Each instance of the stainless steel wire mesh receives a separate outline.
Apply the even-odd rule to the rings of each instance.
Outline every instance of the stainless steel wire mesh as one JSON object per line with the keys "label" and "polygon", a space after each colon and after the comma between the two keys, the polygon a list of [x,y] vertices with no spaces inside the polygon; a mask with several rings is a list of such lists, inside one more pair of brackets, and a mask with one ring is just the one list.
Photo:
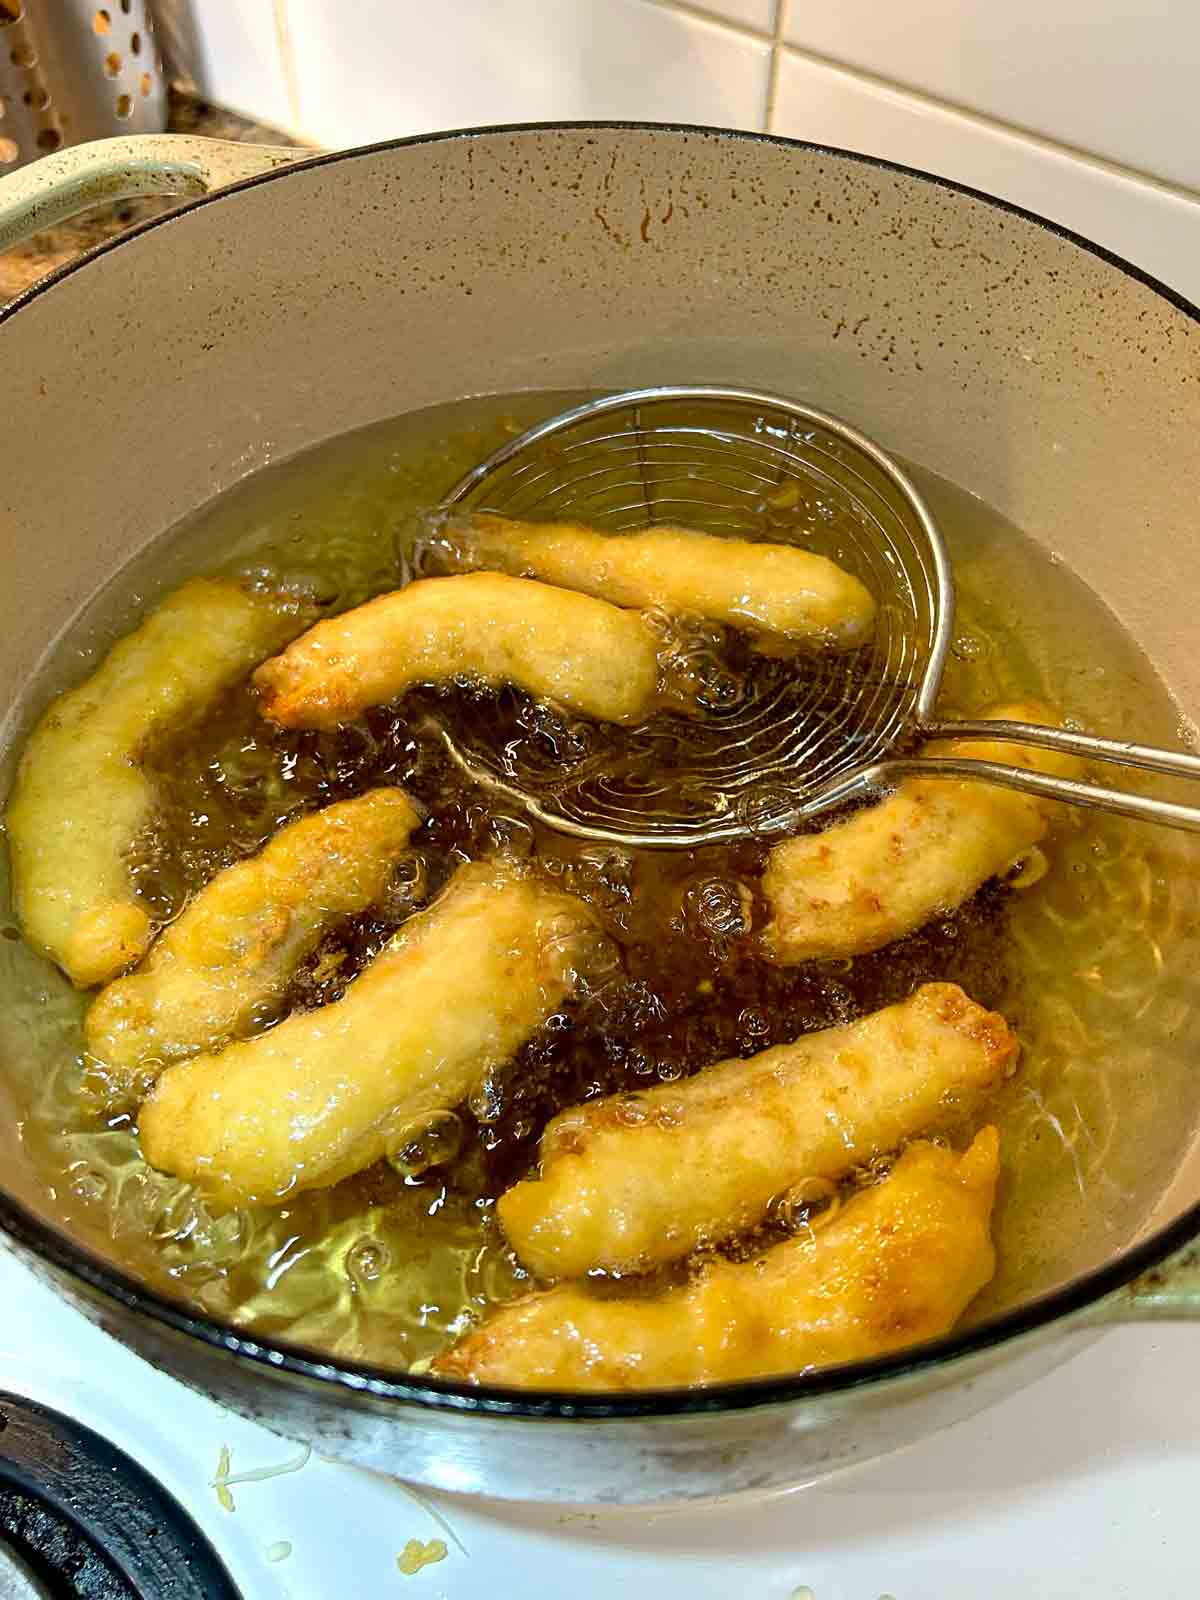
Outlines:
{"label": "stainless steel wire mesh", "polygon": [[941,532],[907,474],[869,438],[833,417],[782,397],[748,390],[691,386],[630,391],[576,407],[520,435],[473,470],[446,496],[444,511],[483,510],[539,521],[571,519],[614,533],[670,523],[713,535],[794,544],[831,559],[865,583],[879,607],[872,639],[854,651],[813,650],[783,659],[745,662],[731,693],[701,699],[701,716],[663,713],[637,730],[572,729],[517,699],[508,733],[494,709],[441,728],[449,752],[473,776],[563,831],[598,840],[685,847],[780,831],[915,775],[968,778],[1200,832],[1200,806],[959,754],[917,756],[913,746],[925,736],[1007,740],[1179,779],[1200,780],[1200,756],[1011,720],[942,723],[935,712],[954,621],[954,580]]}
{"label": "stainless steel wire mesh", "polygon": [[563,762],[555,748],[514,738],[498,744],[494,725],[482,718],[455,724],[453,744],[463,763],[535,800],[544,813],[583,832],[673,834],[692,841],[784,827],[796,818],[805,795],[895,749],[924,708],[926,679],[948,625],[945,578],[920,496],[896,466],[853,430],[818,411],[772,396],[747,391],[687,388],[641,391],[579,407],[504,447],[452,491],[446,508],[484,510],[537,521],[572,519],[613,533],[670,523],[714,535],[793,544],[831,559],[863,581],[880,605],[873,638],[852,653],[815,648],[783,660],[750,659],[738,676],[737,695],[693,718],[663,713],[639,730],[594,735],[580,760]]}

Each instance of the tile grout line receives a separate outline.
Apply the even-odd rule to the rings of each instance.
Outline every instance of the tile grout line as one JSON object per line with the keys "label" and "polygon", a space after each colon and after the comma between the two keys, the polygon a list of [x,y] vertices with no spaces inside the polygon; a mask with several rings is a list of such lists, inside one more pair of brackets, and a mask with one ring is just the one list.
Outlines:
{"label": "tile grout line", "polygon": [[707,24],[712,27],[760,43],[772,43],[773,32],[714,12],[689,0],[646,0],[646,3],[656,6],[660,10],[671,11]]}
{"label": "tile grout line", "polygon": [[[944,112],[959,117],[979,130],[1003,133],[1050,154],[1063,156],[1105,173],[1191,203],[1200,202],[1200,188],[1192,188],[1162,178],[1144,169],[1126,165],[1080,146],[1064,143],[1023,126],[955,102],[947,100],[813,50],[796,46],[781,40],[774,47],[773,55],[781,61],[784,56],[791,56],[873,89],[888,92],[921,108]],[[780,0],[781,11],[787,0]]]}
{"label": "tile grout line", "polygon": [[787,10],[790,0],[775,0],[772,37],[772,44],[763,117],[762,131],[768,134],[772,132],[778,95],[783,45],[783,32],[785,27]]}
{"label": "tile grout line", "polygon": [[301,108],[298,77],[286,0],[273,0],[272,8],[277,48],[285,85],[293,136],[312,143],[304,129]]}

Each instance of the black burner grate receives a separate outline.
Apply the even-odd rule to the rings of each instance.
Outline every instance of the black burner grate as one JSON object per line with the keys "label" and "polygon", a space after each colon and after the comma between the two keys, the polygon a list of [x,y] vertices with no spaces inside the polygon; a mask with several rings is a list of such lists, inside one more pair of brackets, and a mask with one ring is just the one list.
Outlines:
{"label": "black burner grate", "polygon": [[240,1600],[212,1546],[182,1506],[135,1462],[91,1430],[50,1409],[0,1391],[0,1600]]}

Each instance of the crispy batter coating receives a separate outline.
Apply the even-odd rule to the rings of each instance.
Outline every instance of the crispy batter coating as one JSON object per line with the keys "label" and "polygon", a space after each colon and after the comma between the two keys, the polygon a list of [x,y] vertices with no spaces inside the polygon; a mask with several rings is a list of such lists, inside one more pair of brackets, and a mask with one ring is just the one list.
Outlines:
{"label": "crispy batter coating", "polygon": [[42,716],[23,753],[6,816],[16,908],[26,938],[82,987],[105,982],[145,953],[152,934],[150,915],[139,900],[126,862],[131,846],[154,812],[154,788],[137,763],[148,740],[195,713],[293,636],[309,618],[294,598],[255,593],[232,581],[194,578],[172,594],[131,633],[114,645],[97,671],[80,686],[59,696]]}
{"label": "crispy batter coating", "polygon": [[398,788],[381,788],[302,817],[283,828],[255,855],[224,870],[200,890],[177,919],[163,932],[137,970],[109,984],[92,1004],[85,1023],[88,1051],[107,1065],[146,1086],[169,1062],[216,1048],[270,1020],[298,966],[337,919],[366,909],[384,893],[397,859],[420,820],[410,800]]}
{"label": "crispy batter coating", "polygon": [[541,1178],[520,1183],[500,1197],[497,1214],[521,1262],[542,1278],[579,1277],[597,1268],[621,1272],[643,1271],[760,1224],[774,1199],[804,1179],[833,1180],[928,1129],[949,1108],[968,1110],[1012,1067],[1019,1047],[1004,1018],[977,1005],[955,984],[925,984],[909,999],[844,1026],[816,1032],[749,1058],[720,1062],[679,1083],[590,1102],[563,1111],[549,1123],[541,1143]]}
{"label": "crispy batter coating", "polygon": [[665,524],[629,533],[605,533],[574,522],[530,523],[478,512],[450,532],[465,563],[538,579],[603,598],[618,605],[693,614],[756,633],[774,634],[794,642],[837,649],[861,645],[871,634],[876,609],[874,599],[860,581],[828,559],[789,545],[721,538]]}
{"label": "crispy batter coating", "polygon": [[567,1284],[504,1307],[433,1363],[435,1375],[470,1383],[559,1390],[620,1390],[705,1385],[800,1372],[887,1353],[946,1333],[995,1271],[989,1227],[998,1165],[998,1134],[987,1127],[962,1157],[930,1143],[912,1144],[883,1182],[856,1195],[820,1231],[775,1245],[756,1261],[711,1264],[689,1286],[639,1298],[606,1298]]}
{"label": "crispy batter coating", "polygon": [[254,674],[265,717],[286,727],[333,727],[418,685],[464,679],[492,686],[512,684],[584,715],[618,723],[639,721],[653,709],[659,679],[655,636],[639,614],[590,597],[527,580],[488,573],[420,580],[317,625]]}
{"label": "crispy batter coating", "polygon": [[331,1185],[379,1160],[394,1137],[433,1110],[458,1105],[501,1063],[510,1058],[571,992],[577,976],[581,944],[595,926],[584,903],[500,862],[462,866],[432,908],[411,918],[335,1003],[291,1017],[252,1039],[167,1067],[139,1118],[143,1153],[152,1166],[199,1183],[219,1201],[280,1203],[295,1191]]}
{"label": "crispy batter coating", "polygon": [[[988,879],[1007,870],[1044,837],[1054,814],[1055,803],[980,782],[910,777],[884,800],[817,834],[790,839],[771,850],[762,885],[773,914],[763,936],[768,957],[783,964],[861,954],[877,950],[965,902]],[[928,755],[969,756],[1072,778],[1081,776],[1084,764],[1072,756],[997,741],[961,740],[930,744]],[[993,708],[986,718],[1047,721],[1046,707],[1022,704]]]}

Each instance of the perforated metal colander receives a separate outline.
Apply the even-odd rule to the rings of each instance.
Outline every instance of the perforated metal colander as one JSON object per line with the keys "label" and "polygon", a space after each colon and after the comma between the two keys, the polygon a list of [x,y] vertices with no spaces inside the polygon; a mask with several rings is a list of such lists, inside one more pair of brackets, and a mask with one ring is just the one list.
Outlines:
{"label": "perforated metal colander", "polygon": [[0,174],[58,149],[81,142],[123,134],[159,132],[165,127],[167,114],[166,79],[147,0],[0,0]]}
{"label": "perforated metal colander", "polygon": [[914,756],[916,743],[929,736],[1010,740],[1178,776],[1200,778],[1200,757],[1017,722],[939,722],[934,715],[954,622],[954,580],[940,529],[908,476],[880,447],[846,423],[783,397],[746,390],[690,386],[630,391],[578,406],[529,430],[497,451],[458,483],[442,503],[445,513],[485,510],[532,521],[573,520],[613,534],[668,523],[720,536],[794,544],[827,557],[862,580],[879,608],[871,642],[847,653],[819,649],[773,661],[752,660],[695,716],[661,714],[640,730],[595,729],[578,736],[540,727],[505,730],[502,716],[467,717],[443,728],[450,753],[475,777],[559,829],[596,840],[680,848],[786,830],[851,798],[889,787],[909,773],[965,776],[1200,831],[1200,809],[990,762]]}

